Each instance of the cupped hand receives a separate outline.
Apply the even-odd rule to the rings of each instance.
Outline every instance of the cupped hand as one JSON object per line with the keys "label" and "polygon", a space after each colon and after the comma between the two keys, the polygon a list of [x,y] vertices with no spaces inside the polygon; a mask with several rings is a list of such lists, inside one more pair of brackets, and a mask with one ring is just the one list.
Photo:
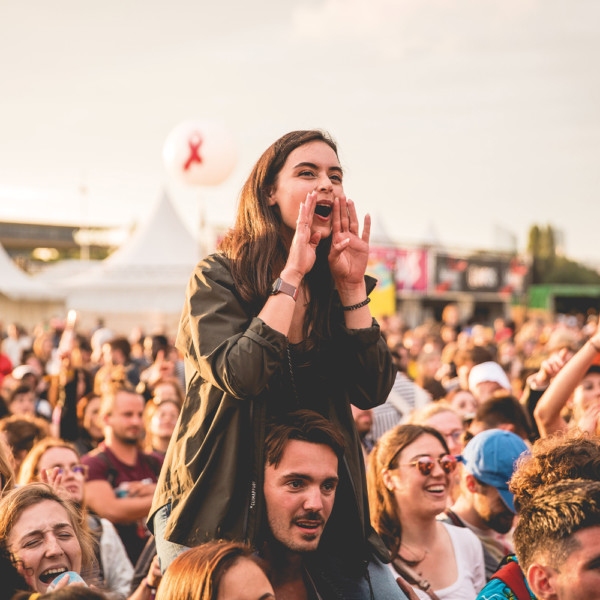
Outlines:
{"label": "cupped hand", "polygon": [[329,257],[330,270],[338,290],[364,284],[364,277],[369,255],[369,245],[371,221],[369,214],[365,216],[362,236],[359,236],[359,224],[354,202],[342,195],[334,200],[332,227],[332,242]]}
{"label": "cupped hand", "polygon": [[316,250],[321,238],[320,232],[311,233],[311,229],[318,192],[314,191],[307,194],[306,201],[300,204],[299,213],[296,226],[296,230],[292,240],[288,257],[285,267],[285,271],[295,273],[298,278],[298,282],[289,282],[295,284],[299,284],[302,279],[312,268],[316,259]]}

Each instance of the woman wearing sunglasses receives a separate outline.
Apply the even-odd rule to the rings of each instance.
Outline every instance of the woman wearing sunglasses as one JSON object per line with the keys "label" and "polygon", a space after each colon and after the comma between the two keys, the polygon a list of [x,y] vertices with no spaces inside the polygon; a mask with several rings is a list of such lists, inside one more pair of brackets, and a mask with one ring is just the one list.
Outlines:
{"label": "woman wearing sunglasses", "polygon": [[389,567],[399,577],[411,584],[418,597],[423,599],[474,600],[485,583],[483,550],[478,539],[470,530],[445,524],[435,518],[446,506],[451,475],[457,466],[457,459],[450,454],[444,437],[433,427],[407,424],[398,426],[382,436],[370,455],[367,475],[372,524],[392,554],[393,559]]}

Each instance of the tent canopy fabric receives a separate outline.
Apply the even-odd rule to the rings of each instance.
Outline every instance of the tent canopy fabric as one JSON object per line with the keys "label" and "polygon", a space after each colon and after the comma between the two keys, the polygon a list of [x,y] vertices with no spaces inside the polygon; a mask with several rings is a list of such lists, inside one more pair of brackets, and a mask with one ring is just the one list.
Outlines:
{"label": "tent canopy fabric", "polygon": [[12,300],[32,300],[41,301],[45,300],[54,301],[64,299],[64,295],[44,282],[37,280],[17,267],[0,243],[0,293]]}
{"label": "tent canopy fabric", "polygon": [[150,311],[170,313],[180,313],[184,298],[187,282],[199,257],[199,244],[179,216],[167,195],[163,194],[148,216],[137,228],[129,240],[109,257],[93,268],[65,280],[62,284],[68,295],[68,306],[75,309],[114,312],[139,312]]}

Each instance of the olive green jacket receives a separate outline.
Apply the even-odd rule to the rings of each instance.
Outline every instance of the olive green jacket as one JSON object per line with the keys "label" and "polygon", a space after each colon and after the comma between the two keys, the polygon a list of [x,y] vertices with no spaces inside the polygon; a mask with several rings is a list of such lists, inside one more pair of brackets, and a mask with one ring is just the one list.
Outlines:
{"label": "olive green jacket", "polygon": [[[321,545],[331,546],[366,557],[369,549],[385,560],[388,552],[369,525],[364,466],[359,439],[354,426],[350,404],[366,409],[385,402],[394,381],[395,369],[389,350],[374,319],[370,329],[350,330],[345,327],[338,298],[335,313],[336,324],[331,340],[318,349],[306,354],[288,351],[288,338],[266,325],[238,295],[229,267],[229,260],[217,252],[198,264],[189,282],[176,346],[184,354],[187,389],[185,402],[161,472],[150,515],[171,501],[172,509],[165,535],[169,541],[191,546],[216,538],[243,540],[256,546],[260,543],[265,518],[262,496],[265,424],[269,416],[302,408],[316,410],[336,425],[344,435],[346,446],[334,508]],[[368,284],[372,290],[375,281],[370,278]]]}

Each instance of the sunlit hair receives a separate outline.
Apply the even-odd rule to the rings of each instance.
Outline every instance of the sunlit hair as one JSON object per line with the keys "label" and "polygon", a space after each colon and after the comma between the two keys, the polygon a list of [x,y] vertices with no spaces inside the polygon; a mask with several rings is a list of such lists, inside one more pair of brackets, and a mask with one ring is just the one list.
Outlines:
{"label": "sunlit hair", "polygon": [[401,541],[400,507],[398,507],[393,491],[387,488],[384,481],[384,471],[395,469],[398,465],[398,459],[401,452],[423,435],[430,435],[436,438],[441,444],[445,452],[450,453],[447,444],[441,433],[432,427],[423,425],[405,424],[396,427],[388,431],[381,437],[368,457],[367,476],[368,495],[372,526],[381,537],[384,543],[394,556],[398,554]]}
{"label": "sunlit hair", "polygon": [[2,434],[0,434],[0,476],[1,480],[0,489],[0,497],[12,489],[15,484],[15,476],[12,464],[11,455],[11,451]]}
{"label": "sunlit hair", "polygon": [[47,420],[29,415],[12,415],[0,419],[0,430],[4,433],[6,441],[18,463],[23,459],[25,454],[30,451],[34,444],[48,435],[49,427]]}
{"label": "sunlit hair", "polygon": [[[250,304],[257,313],[264,304],[274,280],[278,277],[286,262],[288,253],[281,235],[282,222],[278,207],[269,205],[269,196],[277,184],[278,176],[288,157],[296,148],[311,142],[323,142],[330,146],[337,156],[337,146],[328,133],[318,130],[292,131],[281,137],[265,151],[256,164],[241,190],[235,223],[220,243],[218,249],[231,260],[233,276],[236,288],[242,299]],[[328,256],[331,240],[327,239],[318,244],[315,265],[305,278],[311,300],[306,312],[304,327],[305,337],[311,327],[312,337],[316,340],[329,334],[330,301],[333,285],[328,263]]]}
{"label": "sunlit hair", "polygon": [[265,439],[264,449],[265,465],[272,465],[276,468],[282,459],[287,443],[291,440],[295,440],[325,445],[331,448],[340,460],[344,450],[344,438],[337,428],[328,420],[316,412],[308,410],[299,410],[281,416],[269,422]]}
{"label": "sunlit hair", "polygon": [[179,408],[181,408],[184,402],[185,398],[184,390],[182,389],[182,385],[177,377],[162,377],[152,384],[152,394],[153,400],[155,397],[155,390],[160,386],[166,385],[170,385],[175,391],[177,397],[177,401],[179,404]]}
{"label": "sunlit hair", "polygon": [[118,381],[109,386],[104,392],[101,397],[101,404],[99,414],[101,419],[108,415],[110,415],[114,409],[116,398],[121,394],[134,395],[140,397],[143,401],[143,397],[138,393],[133,386],[122,381]]}
{"label": "sunlit hair", "polygon": [[78,461],[80,457],[75,446],[70,442],[60,439],[47,437],[35,444],[25,458],[21,466],[18,479],[19,485],[24,485],[32,482],[39,481],[39,463],[43,455],[51,448],[64,448],[73,452]]}
{"label": "sunlit hair", "polygon": [[82,570],[92,569],[96,562],[94,552],[93,537],[88,528],[84,512],[72,501],[54,491],[50,485],[43,483],[30,483],[12,490],[0,500],[0,537],[8,539],[14,526],[26,509],[47,500],[56,502],[64,508],[68,516],[81,549],[82,565]]}
{"label": "sunlit hair", "polygon": [[600,481],[600,438],[583,433],[576,430],[565,433],[560,432],[538,440],[533,445],[529,453],[523,455],[519,460],[509,486],[514,495],[514,501],[517,511],[531,499],[538,489],[565,479],[583,479],[595,481]]}
{"label": "sunlit hair", "polygon": [[215,540],[193,548],[182,553],[171,563],[163,576],[156,595],[156,600],[216,600],[222,578],[228,570],[240,560],[250,560],[262,568],[260,562],[252,556],[252,551],[248,546],[238,543]]}
{"label": "sunlit hair", "polygon": [[413,411],[409,417],[408,422],[409,424],[425,425],[430,418],[438,414],[445,413],[453,413],[458,419],[462,421],[460,414],[446,401],[441,400],[436,402],[430,402],[421,409]]}
{"label": "sunlit hair", "polygon": [[557,569],[564,565],[567,558],[578,545],[572,537],[577,532],[587,528],[600,526],[600,481],[578,480],[564,480],[539,489],[521,509],[520,517],[513,536],[515,549],[519,563],[525,574],[533,562],[543,560],[546,565]]}
{"label": "sunlit hair", "polygon": [[79,425],[83,428],[85,418],[85,414],[87,409],[91,402],[97,398],[101,399],[100,395],[93,392],[89,392],[89,393],[83,396],[77,403],[77,416]]}

